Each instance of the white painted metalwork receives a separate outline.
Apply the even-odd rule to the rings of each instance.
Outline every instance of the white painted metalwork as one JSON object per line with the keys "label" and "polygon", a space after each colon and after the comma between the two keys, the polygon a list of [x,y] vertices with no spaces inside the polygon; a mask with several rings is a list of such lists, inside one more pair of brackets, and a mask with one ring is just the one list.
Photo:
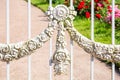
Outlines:
{"label": "white painted metalwork", "polygon": [[10,80],[10,63],[8,61],[6,66],[7,70],[7,75],[6,80]]}
{"label": "white painted metalwork", "polygon": [[112,45],[115,45],[115,0],[112,0]]}
{"label": "white painted metalwork", "polygon": [[70,0],[70,6],[73,7],[73,0]]}
{"label": "white painted metalwork", "polygon": [[50,72],[49,76],[49,80],[52,80],[52,59],[51,61],[52,55],[52,51],[53,53],[52,48],[52,37],[50,40],[50,52],[48,53],[50,53],[49,66],[50,67],[49,74]]}
{"label": "white painted metalwork", "polygon": [[90,63],[91,65],[90,68],[91,66],[90,71],[90,80],[94,80],[94,56],[91,55],[91,61],[90,59],[91,63]]}
{"label": "white painted metalwork", "polygon": [[[115,45],[115,0],[112,0],[112,45]],[[112,79],[113,80],[115,80],[115,64],[113,60],[112,62],[112,77],[111,75]]]}
{"label": "white painted metalwork", "polygon": [[[49,80],[52,80],[52,59],[51,61],[52,55],[52,51],[53,53],[52,48],[52,37],[50,40],[50,53],[49,51],[50,55],[49,59],[50,57],[49,62],[49,74],[50,72],[49,76]],[[51,11],[52,7],[52,0],[49,0],[49,8]],[[50,19],[50,21],[51,21],[51,20]]]}
{"label": "white painted metalwork", "polygon": [[71,58],[71,59],[70,72],[70,80],[74,80],[73,71],[73,41],[74,40],[70,39],[70,50],[71,48],[70,52],[71,56],[70,54]]}
{"label": "white painted metalwork", "polygon": [[[50,22],[47,28],[39,35],[33,39],[31,39],[31,0],[28,0],[28,38],[29,40],[20,44],[20,43],[13,45],[12,46],[8,43],[10,43],[10,34],[9,29],[10,31],[9,16],[10,12],[9,11],[9,0],[6,0],[6,24],[7,36],[6,34],[7,40],[7,45],[3,44],[0,44],[1,48],[0,50],[1,50],[7,47],[4,46],[6,46],[10,48],[10,50],[15,49],[15,47],[18,44],[21,50],[23,46],[26,49],[23,49],[27,52],[21,55],[18,51],[16,59],[18,59],[18,53],[20,57],[23,57],[23,55],[26,55],[41,47],[42,45],[50,39],[50,51],[49,56],[50,54],[50,60],[49,64],[50,68],[49,72],[50,72],[49,78],[51,78],[48,80],[52,80],[52,62],[54,63],[54,67],[55,73],[59,75],[65,72],[66,65],[70,63],[71,61],[70,70],[70,80],[72,80],[74,79],[73,72],[73,40],[81,47],[86,51],[86,52],[91,53],[91,57],[90,62],[91,60],[90,73],[90,80],[94,80],[94,57],[97,57],[106,60],[116,60],[114,61],[112,61],[112,80],[115,80],[115,61],[118,62],[120,59],[120,57],[118,57],[119,53],[116,53],[115,57],[114,55],[114,58],[110,55],[109,54],[103,55],[104,54],[103,49],[107,53],[111,52],[109,53],[113,54],[115,53],[114,50],[119,51],[120,45],[116,46],[115,43],[115,8],[114,10],[115,4],[115,0],[112,0],[112,45],[110,45],[94,42],[94,0],[91,0],[91,40],[90,40],[81,34],[77,32],[74,28],[73,23],[74,16],[76,15],[76,12],[74,11],[73,0],[70,0],[70,10],[67,6],[63,5],[59,5],[52,9],[52,0],[49,0],[49,6],[48,15],[50,19]],[[11,61],[15,59],[13,56],[8,53],[8,55],[4,55],[0,54],[5,58],[3,60],[7,62],[6,68],[6,80],[10,80],[10,62],[8,61]],[[54,56],[52,53],[52,39],[51,37],[56,27],[58,31],[58,32],[56,44],[56,50]],[[66,29],[68,31],[71,37],[70,44],[70,51],[71,57],[70,57],[66,47],[65,45],[66,43],[64,37],[65,39],[65,33]],[[28,80],[31,80],[31,56],[28,56]],[[66,27],[64,27],[64,24],[66,24]],[[96,55],[92,55],[92,53],[96,54]],[[97,55],[99,53],[100,56]],[[112,49],[113,51],[109,50]],[[55,26],[58,25],[58,27]],[[37,40],[38,38],[39,40],[39,41]],[[10,52],[12,53],[11,50]],[[102,51],[101,49],[102,47]]]}
{"label": "white painted metalwork", "polygon": [[49,7],[52,7],[52,0],[49,0]]}
{"label": "white painted metalwork", "polygon": [[[70,39],[70,50],[71,48],[70,53],[71,62],[70,69],[70,80],[73,80],[74,79],[73,72],[73,41],[74,40]],[[73,0],[70,0],[70,6],[72,10],[74,8],[73,4]],[[72,23],[73,25],[73,21],[72,19]]]}
{"label": "white painted metalwork", "polygon": [[[91,40],[94,41],[94,0],[91,0]],[[90,63],[91,65],[90,68],[91,66],[90,71],[90,80],[94,80],[94,57],[95,56],[91,55],[91,61],[90,59],[91,63]]]}
{"label": "white painted metalwork", "polygon": [[[28,39],[32,38],[31,37],[31,0],[28,0]],[[28,58],[28,80],[31,80],[31,55],[29,55]]]}
{"label": "white painted metalwork", "polygon": [[[6,27],[7,31],[6,32],[7,36],[6,34],[7,44],[11,43],[10,42],[10,30],[9,32],[10,28],[10,20],[9,22],[10,18],[10,15],[9,17],[10,9],[9,11],[10,7],[9,9],[9,2],[10,4],[9,0],[6,0]],[[6,72],[7,70],[6,75],[6,80],[10,80],[10,62],[8,60],[6,67]]]}
{"label": "white painted metalwork", "polygon": [[115,80],[115,64],[116,63],[112,62],[112,79],[110,80]]}

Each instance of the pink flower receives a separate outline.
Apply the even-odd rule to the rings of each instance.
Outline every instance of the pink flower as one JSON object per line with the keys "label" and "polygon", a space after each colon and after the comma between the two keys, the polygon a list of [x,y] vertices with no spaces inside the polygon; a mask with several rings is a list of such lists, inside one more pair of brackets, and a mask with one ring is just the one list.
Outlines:
{"label": "pink flower", "polygon": [[[112,19],[112,12],[111,14],[112,10],[112,6],[108,6],[108,10],[107,14],[108,14],[106,18],[104,19],[109,23],[111,23]],[[116,5],[114,9],[115,9],[115,18],[120,18],[120,8],[119,10],[118,5]]]}
{"label": "pink flower", "polygon": [[115,14],[115,18],[120,18],[120,12],[119,14]]}
{"label": "pink flower", "polygon": [[99,3],[96,4],[98,5],[96,6],[103,7],[103,4]]}

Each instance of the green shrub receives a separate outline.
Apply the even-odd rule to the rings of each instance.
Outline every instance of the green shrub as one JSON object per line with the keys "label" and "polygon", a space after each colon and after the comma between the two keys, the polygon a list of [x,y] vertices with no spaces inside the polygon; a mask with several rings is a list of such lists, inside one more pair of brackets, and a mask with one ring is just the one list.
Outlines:
{"label": "green shrub", "polygon": [[[64,3],[64,0],[52,0],[52,3],[55,4],[60,4]],[[49,0],[45,0],[48,2],[49,4]]]}

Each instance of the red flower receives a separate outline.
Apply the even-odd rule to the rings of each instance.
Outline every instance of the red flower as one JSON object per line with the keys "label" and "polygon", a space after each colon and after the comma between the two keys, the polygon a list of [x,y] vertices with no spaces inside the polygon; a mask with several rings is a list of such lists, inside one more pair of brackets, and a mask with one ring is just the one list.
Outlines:
{"label": "red flower", "polygon": [[107,11],[111,13],[113,11],[110,9]]}
{"label": "red flower", "polygon": [[112,6],[107,6],[108,9],[112,8],[110,7]]}
{"label": "red flower", "polygon": [[88,9],[90,7],[86,6],[85,5],[85,9]]}
{"label": "red flower", "polygon": [[95,0],[96,3],[100,1],[99,0]]}
{"label": "red flower", "polygon": [[108,8],[108,12],[112,13],[110,12],[112,12],[111,6],[106,7]]}
{"label": "red flower", "polygon": [[86,18],[90,18],[90,13],[88,12],[84,13],[86,14]]}
{"label": "red flower", "polygon": [[85,2],[83,1],[81,2],[80,2],[78,6],[78,10],[81,10],[84,6]]}
{"label": "red flower", "polygon": [[99,20],[101,18],[101,14],[97,14],[95,15]]}

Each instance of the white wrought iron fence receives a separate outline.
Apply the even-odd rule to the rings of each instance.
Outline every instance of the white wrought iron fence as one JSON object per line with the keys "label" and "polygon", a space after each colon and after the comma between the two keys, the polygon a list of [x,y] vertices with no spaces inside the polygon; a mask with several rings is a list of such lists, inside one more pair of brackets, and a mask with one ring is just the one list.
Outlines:
{"label": "white wrought iron fence", "polygon": [[[112,0],[112,45],[110,45],[94,42],[94,0],[91,0],[91,40],[88,39],[79,33],[74,29],[73,22],[74,17],[76,14],[73,4],[73,0],[70,0],[70,6],[69,8],[64,5],[57,5],[54,9],[52,6],[52,0],[49,0],[49,8],[47,12],[47,14],[49,18],[50,21],[47,29],[35,38],[31,39],[31,0],[28,0],[28,39],[30,40],[22,43],[14,44],[10,44],[10,40],[9,25],[9,4],[10,0],[6,0],[6,20],[7,33],[6,37],[7,41],[7,44],[0,44],[0,50],[6,49],[10,49],[9,50],[8,52],[4,51],[1,51],[0,55],[1,59],[7,63],[6,67],[7,71],[6,78],[7,76],[7,80],[10,80],[10,61],[20,58],[26,55],[29,55],[28,57],[28,80],[31,80],[31,61],[32,57],[29,54],[33,51],[39,48],[43,45],[41,45],[50,39],[50,71],[50,75],[49,80],[53,80],[52,77],[53,73],[52,72],[52,64],[54,64],[54,67],[56,75],[57,75],[61,74],[65,72],[65,68],[64,67],[70,63],[70,80],[74,80],[73,71],[74,73],[73,66],[73,52],[74,54],[73,47],[73,41],[74,41],[87,52],[91,54],[91,60],[90,58],[91,63],[91,67],[90,65],[91,70],[90,71],[91,75],[90,80],[94,80],[94,57],[98,57],[102,59],[108,60],[112,62],[112,71],[111,80],[115,80],[115,62],[120,62],[120,45],[115,45],[115,8],[114,10],[115,4],[115,0]],[[53,33],[53,32],[56,28],[56,25],[58,25],[58,32],[56,44],[56,50],[54,54],[52,54],[52,41],[51,37]],[[66,31],[68,31],[71,37],[70,48],[71,46],[70,54],[68,53],[66,48],[65,46],[64,33]],[[13,49],[17,50],[19,52],[15,52],[15,54],[11,54],[14,52]],[[4,55],[4,53],[8,53],[10,55]],[[65,23],[66,25],[63,24]],[[64,27],[65,26],[67,27]]]}

